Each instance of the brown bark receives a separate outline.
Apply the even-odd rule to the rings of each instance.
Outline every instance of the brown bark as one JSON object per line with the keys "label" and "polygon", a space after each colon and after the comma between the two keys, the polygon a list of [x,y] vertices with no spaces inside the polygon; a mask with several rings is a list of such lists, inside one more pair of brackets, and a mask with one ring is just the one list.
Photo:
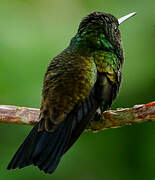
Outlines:
{"label": "brown bark", "polygon": [[[134,107],[130,108],[123,108],[115,110],[109,110],[102,113],[100,118],[95,119],[91,121],[87,128],[87,130],[97,131],[106,129],[111,128],[116,128],[128,125],[143,123],[144,122],[155,121],[155,102],[151,102],[151,103],[139,105],[135,105]],[[6,105],[0,105],[0,122],[5,123],[11,123],[27,125],[33,125],[37,123],[39,114],[39,109],[23,107],[14,106]]]}

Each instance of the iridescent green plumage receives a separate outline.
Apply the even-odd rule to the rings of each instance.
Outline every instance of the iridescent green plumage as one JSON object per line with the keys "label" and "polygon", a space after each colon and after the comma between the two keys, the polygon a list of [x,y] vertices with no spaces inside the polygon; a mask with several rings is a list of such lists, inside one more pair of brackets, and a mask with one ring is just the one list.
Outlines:
{"label": "iridescent green plumage", "polygon": [[109,14],[98,12],[93,12],[84,18],[80,24],[77,34],[73,37],[69,46],[61,53],[52,60],[45,74],[42,93],[42,100],[40,112],[39,122],[32,130],[13,158],[8,167],[8,169],[21,168],[32,164],[38,167],[46,173],[52,173],[56,168],[63,154],[68,150],[81,134],[89,122],[89,121],[93,119],[99,109],[103,111],[110,107],[117,94],[118,93],[121,81],[121,72],[123,61],[123,50],[121,44],[120,32],[118,28],[119,24],[117,19],[113,16]]}

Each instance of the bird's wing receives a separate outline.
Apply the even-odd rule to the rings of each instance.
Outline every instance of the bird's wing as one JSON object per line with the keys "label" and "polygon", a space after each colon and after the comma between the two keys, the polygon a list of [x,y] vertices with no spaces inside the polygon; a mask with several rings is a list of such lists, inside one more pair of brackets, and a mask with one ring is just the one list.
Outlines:
{"label": "bird's wing", "polygon": [[93,119],[97,109],[98,109],[99,105],[98,100],[96,97],[96,91],[95,86],[94,86],[90,94],[87,98],[82,104],[80,108],[75,109],[73,112],[73,123],[71,135],[67,145],[65,149],[64,154],[70,148],[79,137],[86,127],[90,121],[91,120]]}
{"label": "bird's wing", "polygon": [[[74,116],[73,118],[78,120],[81,119],[87,114],[90,109],[86,105],[86,101],[89,101],[89,96],[90,96],[96,80],[97,73],[96,66],[92,57],[83,57],[78,54],[69,52],[65,51],[52,60],[49,66],[45,75],[43,88],[42,95],[42,101],[40,117],[40,122],[39,131],[44,129],[48,131],[54,131],[61,122],[65,120],[69,116]],[[74,122],[73,125],[74,127]]]}
{"label": "bird's wing", "polygon": [[97,104],[96,100],[94,96],[94,85],[96,81],[97,72],[95,64],[92,58],[90,57],[85,58],[76,54],[70,54],[70,52],[65,51],[55,58],[53,60],[49,66],[47,71],[45,75],[43,88],[42,95],[42,103],[40,117],[40,122],[36,124],[29,134],[12,159],[8,166],[8,169],[13,169],[18,167],[22,168],[31,164],[37,166],[46,173],[51,173],[55,170],[59,163],[62,156],[72,145],[80,135],[85,128],[89,121],[93,116],[97,108]]}

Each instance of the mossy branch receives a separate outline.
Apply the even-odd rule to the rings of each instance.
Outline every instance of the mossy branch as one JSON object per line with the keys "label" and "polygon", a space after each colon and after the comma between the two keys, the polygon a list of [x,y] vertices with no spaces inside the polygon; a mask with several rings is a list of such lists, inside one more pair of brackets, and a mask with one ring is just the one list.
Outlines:
{"label": "mossy branch", "polygon": [[[108,110],[101,114],[101,117],[96,118],[92,121],[90,123],[87,127],[87,130],[97,131],[106,129],[111,128],[116,128],[128,125],[143,123],[144,122],[155,121],[155,102],[151,102],[151,103],[139,105],[135,105],[134,107],[130,108],[123,108],[115,110]],[[38,121],[39,111],[40,113],[39,109],[23,107],[14,106],[6,105],[0,105],[0,122],[5,123],[11,123],[27,125],[33,125],[37,123]]]}

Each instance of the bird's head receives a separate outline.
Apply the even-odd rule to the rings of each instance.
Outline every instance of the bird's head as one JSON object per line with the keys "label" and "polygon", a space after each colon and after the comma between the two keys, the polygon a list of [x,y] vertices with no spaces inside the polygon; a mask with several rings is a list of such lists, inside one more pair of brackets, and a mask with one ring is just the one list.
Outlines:
{"label": "bird's head", "polygon": [[129,18],[136,14],[135,13],[131,13],[119,19],[110,14],[105,13],[101,12],[93,12],[91,13],[85,17],[84,17],[79,26],[78,31],[76,37],[77,42],[85,44],[91,48],[95,49],[110,50],[115,50],[115,49],[120,47],[121,45],[121,37],[119,29],[119,25],[124,21]]}

